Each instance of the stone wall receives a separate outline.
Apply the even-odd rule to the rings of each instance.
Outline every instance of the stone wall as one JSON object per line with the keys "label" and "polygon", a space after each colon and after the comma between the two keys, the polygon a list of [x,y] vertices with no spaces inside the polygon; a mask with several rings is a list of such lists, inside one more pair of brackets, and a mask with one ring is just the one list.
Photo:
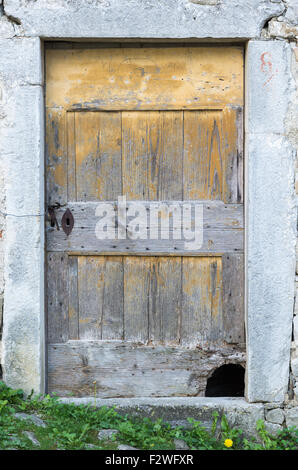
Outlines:
{"label": "stone wall", "polygon": [[[265,40],[273,38],[289,42],[292,50],[292,60],[291,67],[296,86],[293,90],[291,104],[288,110],[285,126],[288,137],[296,151],[298,156],[298,47],[297,43],[298,39],[298,0],[284,0],[285,10],[281,16],[271,18],[263,29],[262,36]],[[293,327],[290,370],[289,385],[288,402],[289,408],[285,413],[280,409],[268,409],[266,416],[271,426],[280,426],[283,424],[282,417],[284,413],[287,426],[294,425],[298,426],[298,411],[294,404],[298,404],[298,238],[297,240],[296,251],[297,255],[295,289],[295,304],[293,318]],[[298,209],[298,157],[296,161],[295,183],[297,203],[297,211]]]}
{"label": "stone wall", "polygon": [[[292,52],[292,74],[296,82],[296,89],[293,90],[291,104],[288,110],[286,125],[287,136],[298,153],[298,61],[298,47],[297,43],[298,39],[298,0],[285,0],[284,3],[286,8],[283,14],[277,17],[271,19],[263,30],[262,35],[265,39],[275,38],[281,40],[287,41],[291,44]],[[288,399],[298,403],[298,238],[296,251],[297,255],[295,289],[295,303],[293,321],[293,329],[289,385],[289,392]],[[298,210],[298,160],[297,158],[295,177],[295,183],[297,203]]]}
{"label": "stone wall", "polygon": [[[291,70],[297,84],[290,87],[291,101],[286,118],[284,135],[294,148],[298,149],[297,115],[298,61],[297,36],[298,0],[132,0],[125,2],[114,0],[0,0],[0,130],[6,138],[6,146],[0,142],[0,324],[1,320],[1,301],[4,290],[4,250],[6,254],[6,289],[17,298],[13,308],[9,306],[11,329],[19,329],[19,336],[24,338],[16,351],[15,361],[11,358],[14,345],[10,343],[7,348],[11,366],[16,368],[15,383],[21,368],[28,377],[28,389],[35,385],[36,371],[41,369],[42,357],[36,357],[36,350],[30,350],[30,339],[34,334],[37,341],[42,342],[42,322],[36,322],[43,293],[41,276],[37,284],[39,266],[35,259],[40,259],[42,228],[43,222],[39,214],[43,208],[41,197],[42,163],[36,163],[36,155],[42,155],[42,137],[33,138],[35,134],[42,133],[42,123],[38,121],[39,110],[42,105],[43,79],[40,67],[40,37],[49,38],[140,38],[145,37],[163,39],[198,38],[206,42],[210,38],[273,40],[288,43],[292,51]],[[288,395],[286,403],[264,404],[264,415],[271,427],[294,424],[298,425],[298,301],[296,299],[293,320],[293,336]],[[15,195],[14,186],[22,187],[22,178],[34,171],[34,185],[24,188],[22,196]],[[30,121],[32,127],[28,129],[24,117],[29,107],[36,109],[36,122]],[[297,266],[296,289],[298,298],[298,247],[297,243]],[[22,306],[21,297],[28,299],[25,312]],[[21,153],[26,151],[26,161],[19,162]],[[298,166],[297,162],[296,190],[298,200]],[[23,238],[30,239],[30,248],[25,244]],[[4,213],[22,215],[18,220],[13,216]],[[269,60],[266,66],[269,72],[271,65]],[[148,31],[148,35],[144,37],[144,30]],[[7,237],[8,230],[13,237]],[[36,389],[41,386],[36,381]],[[137,11],[139,17],[134,19]],[[25,259],[21,249],[26,253]]]}

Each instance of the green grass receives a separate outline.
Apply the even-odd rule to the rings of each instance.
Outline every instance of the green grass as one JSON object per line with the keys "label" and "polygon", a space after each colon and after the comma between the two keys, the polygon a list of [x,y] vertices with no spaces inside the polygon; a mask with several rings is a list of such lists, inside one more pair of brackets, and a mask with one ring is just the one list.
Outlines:
{"label": "green grass", "polygon": [[[28,397],[24,400],[22,391],[9,389],[4,383],[0,381],[0,449],[13,449],[28,450],[32,449],[53,450],[59,449],[66,450],[85,450],[91,444],[98,450],[116,449],[120,442],[140,449],[153,450],[166,450],[175,449],[173,439],[183,439],[192,450],[231,450],[237,449],[248,450],[298,450],[298,428],[292,428],[283,430],[275,437],[266,432],[263,421],[258,421],[257,425],[258,439],[244,439],[242,430],[229,427],[225,416],[220,417],[215,412],[212,429],[208,432],[200,423],[190,418],[191,428],[178,427],[174,428],[160,420],[154,421],[147,418],[141,419],[133,419],[128,416],[121,416],[113,409],[105,407],[96,408],[91,405],[86,406],[60,403],[57,398],[48,396],[42,397]],[[46,428],[38,427],[28,420],[24,421],[15,417],[15,412],[21,412],[38,416],[47,424]],[[98,441],[97,434],[100,429],[115,429],[119,430],[117,437],[108,441]],[[40,447],[35,447],[24,433],[24,431],[32,431],[40,443]],[[231,439],[233,443],[232,447],[228,449],[224,444],[226,439]]]}

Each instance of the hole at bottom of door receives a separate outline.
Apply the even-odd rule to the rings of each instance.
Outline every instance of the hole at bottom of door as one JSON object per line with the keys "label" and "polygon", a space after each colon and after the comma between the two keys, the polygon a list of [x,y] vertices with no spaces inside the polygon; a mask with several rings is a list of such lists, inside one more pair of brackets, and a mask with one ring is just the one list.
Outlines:
{"label": "hole at bottom of door", "polygon": [[205,394],[206,397],[244,397],[245,379],[245,371],[244,367],[238,364],[226,364],[216,369],[211,376],[207,381],[207,384]]}

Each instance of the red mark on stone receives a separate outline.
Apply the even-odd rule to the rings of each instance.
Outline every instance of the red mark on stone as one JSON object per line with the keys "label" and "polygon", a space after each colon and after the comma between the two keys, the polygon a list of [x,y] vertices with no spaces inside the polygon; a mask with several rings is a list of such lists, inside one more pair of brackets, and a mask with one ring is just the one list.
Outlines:
{"label": "red mark on stone", "polygon": [[276,74],[278,72],[278,68],[274,71],[273,72],[272,58],[271,54],[269,52],[266,52],[262,53],[260,58],[261,60],[261,70],[264,74],[266,78],[265,83],[264,81],[263,86],[266,86],[272,79]]}

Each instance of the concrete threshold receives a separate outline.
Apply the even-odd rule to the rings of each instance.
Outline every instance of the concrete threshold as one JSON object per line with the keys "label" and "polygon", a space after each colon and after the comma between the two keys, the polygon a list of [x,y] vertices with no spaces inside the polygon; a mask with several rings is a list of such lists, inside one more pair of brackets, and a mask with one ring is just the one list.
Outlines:
{"label": "concrete threshold", "polygon": [[89,397],[77,398],[70,397],[68,398],[60,398],[60,402],[65,403],[72,403],[78,405],[92,405],[98,407],[106,406],[115,408],[118,413],[122,415],[129,415],[129,417],[147,417],[153,420],[161,419],[173,426],[180,426],[191,427],[188,418],[192,418],[201,422],[202,426],[210,430],[213,420],[213,412],[219,412],[219,423],[221,415],[225,415],[230,426],[239,428],[244,431],[244,435],[249,436],[256,435],[256,422],[260,419],[264,420],[264,405],[259,403],[249,403],[243,398],[223,397],[225,398],[189,397],[149,398],[111,398],[101,399]]}

